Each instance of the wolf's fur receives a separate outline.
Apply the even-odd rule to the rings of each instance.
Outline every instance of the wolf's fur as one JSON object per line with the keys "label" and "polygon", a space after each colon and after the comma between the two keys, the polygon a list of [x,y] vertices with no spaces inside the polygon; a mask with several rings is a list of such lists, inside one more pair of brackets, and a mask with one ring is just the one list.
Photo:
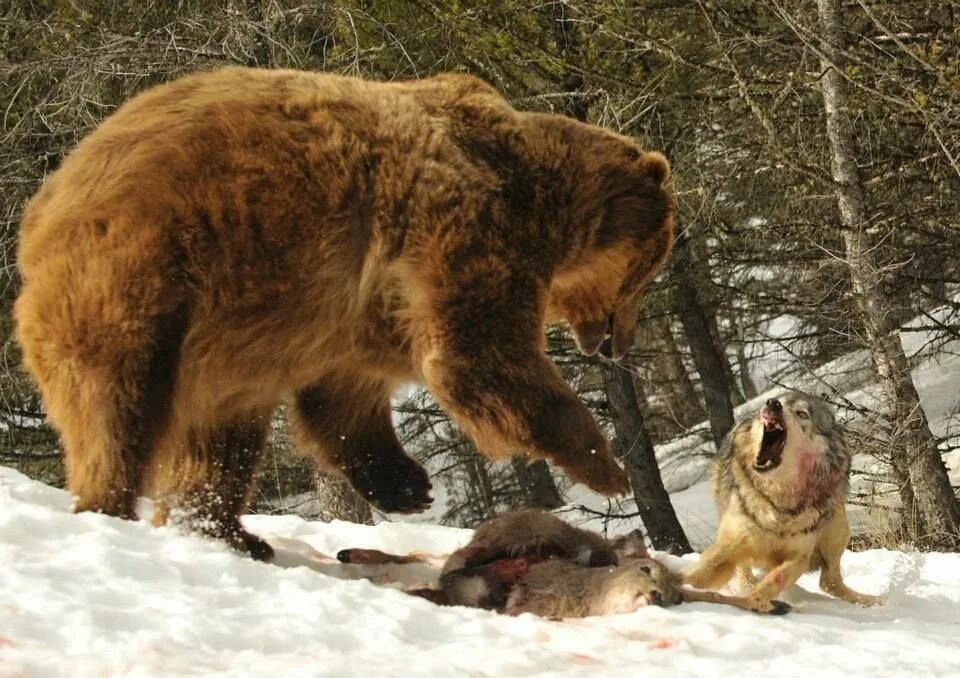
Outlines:
{"label": "wolf's fur", "polygon": [[423,468],[405,454],[391,424],[389,397],[396,384],[419,379],[485,455],[551,459],[577,481],[607,495],[625,491],[629,484],[592,416],[545,354],[544,322],[567,320],[582,350],[621,357],[631,345],[642,287],[660,269],[672,245],[672,199],[664,187],[670,168],[661,154],[644,152],[626,137],[555,115],[515,111],[491,86],[469,75],[447,74],[412,82],[380,83],[323,73],[230,68],[188,76],[150,89],[123,105],[69,155],[27,205],[20,230],[18,262],[23,284],[14,312],[25,365],[38,384],[49,419],[61,435],[75,508],[133,518],[137,495],[148,492],[160,500],[157,522],[174,515],[263,559],[271,548],[240,526],[273,408],[289,396],[299,446],[326,469],[343,475],[365,496],[385,511],[418,511],[429,503],[430,482]]}
{"label": "wolf's fur", "polygon": [[[715,543],[703,553],[696,566],[683,577],[686,584],[705,589],[720,589],[737,572],[742,587],[750,588],[748,598],[753,609],[766,612],[777,605],[776,597],[810,569],[821,569],[820,584],[825,591],[850,602],[869,605],[879,602],[878,598],[857,593],[843,583],[839,561],[849,541],[850,533],[844,506],[847,493],[851,458],[842,430],[828,405],[818,398],[799,392],[792,392],[776,401],[770,401],[758,415],[740,422],[728,436],[714,466],[713,490],[721,521]],[[765,420],[781,422],[786,436],[778,459],[767,459],[770,447],[763,448]],[[766,572],[758,582],[753,574],[754,566]],[[775,412],[778,402],[783,414]]]}

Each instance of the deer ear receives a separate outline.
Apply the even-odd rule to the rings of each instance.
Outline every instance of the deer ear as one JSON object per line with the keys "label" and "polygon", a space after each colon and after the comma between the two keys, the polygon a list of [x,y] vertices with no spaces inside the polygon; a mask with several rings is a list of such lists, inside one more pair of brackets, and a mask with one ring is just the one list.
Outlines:
{"label": "deer ear", "polygon": [[634,530],[628,534],[617,538],[613,541],[611,545],[620,562],[626,559],[635,558],[645,558],[649,556],[645,543],[644,534],[639,530]]}
{"label": "deer ear", "polygon": [[661,186],[666,183],[670,175],[670,168],[669,163],[664,155],[658,152],[652,151],[643,153],[640,159],[640,164],[651,178]]}

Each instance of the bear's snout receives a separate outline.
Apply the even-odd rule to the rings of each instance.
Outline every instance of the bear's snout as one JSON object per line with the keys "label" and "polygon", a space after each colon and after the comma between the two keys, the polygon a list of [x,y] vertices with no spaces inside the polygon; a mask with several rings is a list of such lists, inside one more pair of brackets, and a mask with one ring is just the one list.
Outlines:
{"label": "bear's snout", "polygon": [[589,321],[571,324],[571,329],[575,340],[579,350],[586,356],[592,356],[602,349],[604,342],[608,335],[609,320],[600,320],[598,321]]}

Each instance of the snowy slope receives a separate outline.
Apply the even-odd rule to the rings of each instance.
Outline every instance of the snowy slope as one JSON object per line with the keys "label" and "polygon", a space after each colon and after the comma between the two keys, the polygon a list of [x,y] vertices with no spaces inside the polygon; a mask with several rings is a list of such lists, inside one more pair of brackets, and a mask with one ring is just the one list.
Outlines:
{"label": "snowy slope", "polygon": [[[364,581],[343,581],[303,567],[285,568],[255,562],[203,539],[98,515],[69,513],[67,494],[30,480],[11,469],[0,468],[0,676],[313,676],[326,675],[481,676],[576,675],[591,676],[851,676],[960,675],[956,638],[960,628],[960,555],[873,551],[846,555],[844,566],[851,585],[866,592],[890,595],[886,607],[866,610],[810,593],[793,599],[799,609],[785,617],[762,617],[727,608],[698,604],[669,609],[649,608],[627,615],[559,623],[529,617],[509,618],[475,610],[443,608]],[[346,546],[371,546],[396,551],[448,552],[470,537],[466,530],[391,523],[371,527],[306,522],[296,517],[251,516],[247,526],[276,543],[299,544],[330,554]],[[801,583],[815,591],[815,581],[808,576]]]}
{"label": "snowy slope", "polygon": [[[653,676],[960,676],[960,651],[955,648],[960,625],[960,554],[918,554],[876,550],[845,555],[847,583],[863,592],[888,595],[886,607],[864,610],[812,593],[794,592],[795,613],[779,619],[701,604],[668,609],[648,608],[629,615],[559,623],[529,617],[507,618],[476,610],[441,608],[369,582],[333,578],[344,568],[319,564],[311,555],[332,554],[344,547],[373,547],[395,552],[448,553],[469,539],[469,531],[423,524],[438,515],[412,516],[416,523],[386,522],[374,527],[308,522],[294,516],[248,516],[245,524],[278,547],[280,567],[253,562],[221,545],[179,533],[97,515],[71,515],[67,495],[0,466],[0,676],[313,676],[317,675],[492,676],[528,675]],[[657,448],[657,456],[677,513],[695,548],[706,547],[716,531],[716,517],[705,478],[712,446],[705,429]],[[917,331],[901,335],[908,354],[919,356],[913,375],[935,433],[960,440],[960,341],[948,342],[935,357],[921,357],[930,337]],[[841,358],[812,375],[791,374],[790,384],[815,391],[834,386],[854,403],[873,406],[877,388],[869,382],[869,357],[860,351]],[[606,509],[606,500],[575,485],[568,500],[598,509]],[[637,526],[626,523],[606,525],[571,512],[567,519],[618,534]],[[948,455],[954,481],[960,483],[960,450]],[[817,591],[814,575],[800,580],[807,591]],[[669,560],[679,567],[688,565],[694,557]],[[871,519],[856,507],[853,521]],[[770,393],[741,409],[752,409]]]}

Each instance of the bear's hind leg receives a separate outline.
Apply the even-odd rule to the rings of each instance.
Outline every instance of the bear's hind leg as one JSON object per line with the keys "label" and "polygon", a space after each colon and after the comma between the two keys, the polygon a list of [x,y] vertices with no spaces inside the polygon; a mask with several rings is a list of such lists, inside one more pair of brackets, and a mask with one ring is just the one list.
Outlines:
{"label": "bear's hind leg", "polygon": [[431,487],[428,475],[422,466],[405,454],[392,425],[388,385],[380,381],[353,374],[337,374],[296,393],[293,421],[299,449],[314,458],[322,469],[344,476],[365,499],[383,511],[405,513],[426,510],[432,501],[429,494]]}
{"label": "bear's hind leg", "polygon": [[59,421],[58,426],[63,444],[68,489],[74,499],[73,508],[75,512],[96,512],[131,520],[136,520],[136,500],[140,492],[148,450],[141,447],[145,440],[132,431],[136,426],[131,412],[114,403],[93,402],[81,400],[75,401],[81,411],[91,413],[80,421],[76,415]]}
{"label": "bear's hind leg", "polygon": [[[75,335],[57,329],[55,322],[31,322],[29,300],[20,303],[20,336],[26,363],[39,384],[49,419],[58,431],[63,444],[68,489],[74,497],[74,512],[93,511],[127,519],[136,519],[136,500],[142,489],[146,468],[153,454],[157,441],[168,421],[180,346],[186,322],[186,314],[180,310],[140,323],[131,321],[126,332],[104,329],[102,336],[91,332]],[[48,317],[60,309],[51,303],[46,307]]]}
{"label": "bear's hind leg", "polygon": [[256,466],[264,446],[270,421],[270,412],[258,412],[207,427],[193,427],[187,435],[186,446],[173,468],[166,468],[161,476],[172,480],[161,483],[159,511],[154,516],[154,525],[170,522],[184,527],[187,531],[223,540],[236,549],[250,554],[254,559],[267,561],[273,557],[273,550],[265,541],[248,532],[241,526],[240,517],[246,510],[254,488]]}

